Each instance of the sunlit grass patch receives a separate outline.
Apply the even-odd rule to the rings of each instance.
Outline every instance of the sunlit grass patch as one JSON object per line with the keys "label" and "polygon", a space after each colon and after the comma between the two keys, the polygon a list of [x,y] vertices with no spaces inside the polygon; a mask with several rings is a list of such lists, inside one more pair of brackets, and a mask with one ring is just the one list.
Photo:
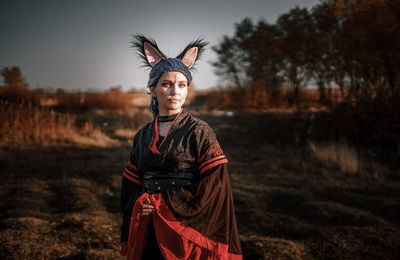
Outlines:
{"label": "sunlit grass patch", "polygon": [[103,133],[100,128],[95,126],[92,122],[87,121],[81,125],[77,125],[76,117],[72,115],[59,113],[49,109],[25,104],[12,104],[5,102],[0,102],[0,119],[1,123],[0,134],[0,144],[35,144],[44,145],[56,143],[69,143],[69,142],[88,145],[95,145],[106,146],[117,142]]}
{"label": "sunlit grass patch", "polygon": [[116,136],[128,139],[133,139],[133,137],[135,133],[135,131],[133,131],[130,129],[123,128],[119,128],[117,129],[116,129],[114,133],[115,133]]}
{"label": "sunlit grass patch", "polygon": [[345,140],[340,142],[318,143],[313,142],[309,142],[309,146],[314,155],[323,165],[336,167],[343,172],[350,173],[355,173],[359,172],[362,163],[359,155],[355,147],[351,146]]}

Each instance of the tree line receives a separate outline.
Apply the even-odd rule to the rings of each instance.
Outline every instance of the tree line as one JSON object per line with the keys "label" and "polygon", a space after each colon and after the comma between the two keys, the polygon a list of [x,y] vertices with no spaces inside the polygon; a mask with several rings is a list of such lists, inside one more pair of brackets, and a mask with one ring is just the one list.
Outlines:
{"label": "tree line", "polygon": [[310,9],[296,7],[281,15],[273,25],[262,19],[255,23],[249,18],[245,18],[235,25],[235,31],[233,36],[224,36],[220,43],[212,48],[217,55],[217,60],[213,62],[216,72],[227,81],[229,86],[267,90],[268,91],[285,88],[293,89],[293,105],[297,102],[301,89],[311,85],[317,87],[319,91],[319,98],[322,103],[328,102],[327,92],[336,88],[346,100],[361,97],[371,99],[379,95],[390,96],[399,95],[400,67],[400,0],[326,0]]}

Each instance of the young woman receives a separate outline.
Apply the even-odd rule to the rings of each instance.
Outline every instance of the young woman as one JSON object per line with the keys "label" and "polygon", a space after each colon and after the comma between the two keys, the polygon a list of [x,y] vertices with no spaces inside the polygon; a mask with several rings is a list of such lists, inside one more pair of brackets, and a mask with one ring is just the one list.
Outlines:
{"label": "young woman", "polygon": [[227,166],[228,161],[221,148],[212,129],[203,121],[194,117],[182,107],[185,101],[192,78],[190,70],[203,52],[206,43],[201,40],[197,40],[189,44],[177,58],[167,58],[159,49],[154,41],[140,35],[134,37],[133,46],[138,50],[146,65],[151,67],[148,84],[152,99],[150,107],[155,119],[139,130],[135,136],[128,165],[123,175],[121,197],[121,206],[123,213],[123,221],[121,237],[121,253],[131,259],[242,259],[241,250],[237,230]]}

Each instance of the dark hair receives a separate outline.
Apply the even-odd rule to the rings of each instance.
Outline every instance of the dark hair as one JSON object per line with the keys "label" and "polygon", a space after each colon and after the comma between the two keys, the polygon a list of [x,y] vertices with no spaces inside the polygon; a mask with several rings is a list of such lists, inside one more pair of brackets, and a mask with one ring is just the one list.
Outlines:
{"label": "dark hair", "polygon": [[157,118],[155,117],[157,116],[159,112],[159,108],[158,99],[154,97],[151,97],[151,101],[149,107],[150,112],[152,112],[153,116],[153,118]]}

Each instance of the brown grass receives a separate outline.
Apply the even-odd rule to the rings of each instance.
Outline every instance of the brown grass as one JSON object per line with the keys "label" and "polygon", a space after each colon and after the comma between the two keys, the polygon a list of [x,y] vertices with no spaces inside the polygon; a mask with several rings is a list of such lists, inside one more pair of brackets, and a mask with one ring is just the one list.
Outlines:
{"label": "brown grass", "polygon": [[25,102],[26,103],[30,103],[34,105],[39,105],[42,94],[40,91],[30,91],[26,84],[23,86],[0,86],[0,101],[18,104]]}
{"label": "brown grass", "polygon": [[20,104],[11,104],[7,102],[0,102],[0,117],[2,126],[0,130],[0,144],[36,144],[45,145],[55,143],[71,142],[75,143],[88,144],[108,145],[117,142],[104,134],[99,128],[95,126],[89,121],[84,122],[79,128],[77,124],[75,116],[68,114],[61,114],[49,109],[22,103]]}
{"label": "brown grass", "polygon": [[[398,228],[400,185],[395,173],[373,177],[368,170],[368,162],[363,160],[358,174],[343,173],[339,166],[324,164],[308,146],[307,129],[309,114],[295,113],[235,113],[234,117],[218,116],[203,111],[196,114],[212,126],[229,161],[229,169],[242,248],[245,259],[398,259],[400,244],[400,232]],[[104,112],[94,117],[95,123],[108,122],[109,132],[120,135],[121,141],[118,146],[101,147],[65,146],[0,147],[0,259],[122,259],[119,254],[119,236],[121,220],[119,205],[122,172],[129,157],[131,142],[130,123],[142,117],[126,117],[121,114]],[[330,150],[337,150],[332,143]],[[352,150],[348,144],[345,149]]]}
{"label": "brown grass", "polygon": [[[125,149],[117,148],[79,148],[70,146],[61,148],[53,146],[47,147],[10,150],[6,148],[2,149],[0,153],[2,164],[0,168],[1,189],[0,193],[1,201],[0,259],[118,259],[119,235],[118,190],[120,183],[119,165],[123,165],[126,161]],[[115,155],[116,162],[102,159],[111,158],[111,154]],[[11,196],[12,187],[18,187]],[[6,170],[9,166],[16,170]],[[20,172],[17,177],[16,172]]]}
{"label": "brown grass", "polygon": [[137,106],[131,102],[134,99],[135,93],[123,93],[119,88],[115,88],[108,91],[101,93],[86,93],[82,92],[74,93],[68,93],[61,89],[59,89],[55,95],[55,102],[52,104],[56,107],[64,111],[87,111],[99,109],[105,110],[124,111],[128,111],[133,109]]}
{"label": "brown grass", "polygon": [[[371,174],[369,162],[361,161],[361,166],[357,174],[350,174],[342,171],[340,167],[322,163],[316,154],[308,147],[307,122],[308,114],[296,113],[238,113],[233,117],[216,117],[209,114],[200,115],[215,129],[222,147],[229,158],[229,166],[242,245],[245,259],[395,259],[399,252],[400,240],[397,217],[399,212],[399,182],[396,172],[375,176]],[[348,144],[328,143],[327,147],[336,154],[343,148],[355,159],[354,148]],[[386,171],[381,167],[380,172]]]}
{"label": "brown grass", "polygon": [[359,154],[354,147],[349,145],[346,141],[343,141],[338,143],[336,142],[325,143],[321,143],[309,142],[309,146],[315,157],[323,164],[327,166],[332,166],[336,167],[345,173],[352,173],[354,174],[358,172],[361,166],[361,162]]}
{"label": "brown grass", "polygon": [[[398,174],[387,165],[376,164],[368,152],[357,150],[347,142],[329,142],[335,129],[327,113],[312,113],[326,108],[318,104],[317,91],[303,91],[298,108],[290,107],[288,102],[289,92],[272,93],[240,90],[235,92],[205,93],[198,95],[190,107],[204,108],[194,113],[213,127],[229,160],[229,169],[244,259],[398,259],[400,244],[400,232],[398,228],[400,198]],[[145,94],[130,93],[118,98],[119,92],[94,94],[86,93],[64,94],[60,91],[65,107],[62,113],[46,108],[29,105],[25,101],[18,103],[0,102],[0,259],[122,259],[119,254],[119,237],[121,218],[119,207],[119,197],[122,172],[128,158],[134,132],[153,118],[146,108],[149,97]],[[205,110],[207,102],[214,102],[212,109],[236,110],[233,117],[223,113],[210,113]],[[56,95],[41,93],[42,101],[50,106],[59,104]],[[134,107],[127,109],[112,105],[122,99]],[[316,114],[325,120],[314,130]],[[365,110],[361,109],[353,115],[360,117]],[[339,129],[351,131],[353,124],[348,129],[339,124]],[[101,105],[103,97],[110,105]],[[345,108],[335,114],[346,113]],[[60,143],[69,145],[46,145]],[[372,118],[382,117],[380,113]]]}

